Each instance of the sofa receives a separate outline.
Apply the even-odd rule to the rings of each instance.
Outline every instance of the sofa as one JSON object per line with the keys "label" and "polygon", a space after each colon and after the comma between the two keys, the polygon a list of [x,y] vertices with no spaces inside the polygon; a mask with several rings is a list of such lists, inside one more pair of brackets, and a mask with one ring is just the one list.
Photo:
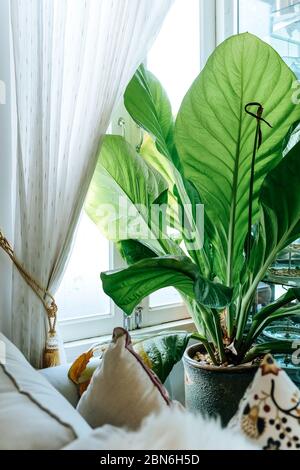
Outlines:
{"label": "sofa", "polygon": [[[22,354],[4,335],[0,333],[0,343],[4,353],[0,359],[0,422],[1,426],[0,449],[34,450],[60,449],[77,439],[88,435],[93,430],[76,410],[79,398],[77,387],[68,378],[68,364],[38,371],[31,366]],[[166,384],[171,396],[184,402],[183,368],[182,364],[177,364]]]}
{"label": "sofa", "polygon": [[[68,366],[64,366],[38,371],[31,366],[22,353],[0,332],[0,450],[137,450],[174,450],[181,449],[188,450],[259,449],[257,439],[250,442],[242,432],[239,424],[234,428],[223,429],[218,420],[210,419],[188,412],[177,400],[171,400],[164,388],[146,367],[135,353],[125,348],[125,361],[120,369],[127,378],[125,388],[118,379],[120,374],[112,375],[117,368],[115,353],[122,337],[108,349],[102,359],[101,365],[95,372],[91,383],[78,404],[79,397],[77,388],[68,378]],[[182,364],[177,364],[166,384],[172,397],[178,398],[184,403]],[[102,413],[98,413],[98,424],[94,426],[89,416],[84,414],[80,402],[88,402],[88,395],[94,403],[102,405]],[[299,392],[292,383],[286,382],[285,372],[279,374],[278,388],[285,393],[288,385],[293,396]],[[163,404],[157,409],[152,408],[145,413],[147,396],[153,394],[154,388],[161,398],[156,397],[154,402]],[[241,423],[252,424],[252,414],[245,415],[242,401],[241,416]],[[262,436],[269,446],[273,446],[274,437],[271,429],[271,434]],[[129,425],[132,415],[141,417],[137,427]],[[114,387],[110,389],[110,393],[103,392],[112,377]],[[260,373],[265,381],[272,378],[262,369]],[[261,389],[261,377],[257,376],[254,386]],[[140,373],[144,388],[138,388],[137,378]],[[124,409],[126,418],[121,425],[119,419]],[[127,366],[130,361],[131,356],[133,366],[130,371]],[[132,397],[137,390],[141,390],[134,399]],[[269,366],[274,373],[276,365]],[[109,401],[110,405],[105,407],[105,402]],[[110,359],[110,369],[106,368]],[[105,379],[105,368],[108,373]],[[274,413],[279,413],[274,407]],[[253,393],[258,394],[254,388]],[[89,408],[91,404],[85,403]],[[294,441],[297,448],[298,442]],[[251,395],[247,399],[252,400]]]}

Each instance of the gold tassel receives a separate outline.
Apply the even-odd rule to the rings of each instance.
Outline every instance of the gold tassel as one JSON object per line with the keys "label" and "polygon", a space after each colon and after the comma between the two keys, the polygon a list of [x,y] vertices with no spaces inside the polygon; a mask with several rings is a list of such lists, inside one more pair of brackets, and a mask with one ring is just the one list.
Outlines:
{"label": "gold tassel", "polygon": [[57,306],[53,298],[50,306],[47,307],[47,313],[48,317],[49,329],[48,335],[45,346],[43,358],[43,368],[47,368],[54,367],[60,365],[60,359],[59,342],[56,331],[57,310]]}
{"label": "gold tassel", "polygon": [[[31,276],[25,269],[15,255],[12,247],[1,231],[0,232],[0,246],[7,254],[25,281],[31,288],[42,303],[46,311],[48,319],[49,329],[43,356],[43,368],[54,367],[60,364],[59,343],[56,332],[56,324],[58,308],[53,297],[49,291],[41,286],[38,281]],[[50,306],[46,300],[47,298],[51,300]]]}
{"label": "gold tassel", "polygon": [[52,333],[48,332],[48,337],[46,341],[46,345],[44,350],[43,361],[43,368],[47,368],[54,367],[60,365],[60,355],[58,339],[56,333]]}

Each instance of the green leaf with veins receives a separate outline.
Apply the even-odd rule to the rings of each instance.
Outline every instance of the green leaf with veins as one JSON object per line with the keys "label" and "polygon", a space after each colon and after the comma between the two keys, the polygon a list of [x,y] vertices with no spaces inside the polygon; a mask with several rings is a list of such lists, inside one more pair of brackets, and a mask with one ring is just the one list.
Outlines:
{"label": "green leaf with veins", "polygon": [[201,276],[197,267],[188,257],[172,257],[170,256],[143,260],[123,270],[113,271],[101,274],[104,292],[111,297],[114,301],[126,314],[130,315],[134,309],[143,299],[157,290],[167,287],[174,287],[182,294],[192,299],[196,298],[197,302],[205,306],[217,308],[223,308],[230,303],[233,290],[207,280]]}
{"label": "green leaf with veins", "polygon": [[232,37],[220,45],[213,53],[204,69],[188,91],[178,115],[175,130],[175,141],[185,175],[197,188],[209,218],[213,221],[215,230],[214,238],[217,245],[216,256],[220,256],[218,277],[229,286],[237,286],[243,259],[243,249],[247,232],[250,172],[255,132],[257,120],[245,113],[245,105],[255,101],[261,103],[265,110],[263,117],[272,124],[273,130],[262,123],[263,143],[257,155],[254,188],[253,222],[258,220],[258,199],[261,186],[266,175],[281,159],[282,142],[291,125],[299,119],[299,111],[292,101],[294,74],[275,51],[267,44],[249,33]]}

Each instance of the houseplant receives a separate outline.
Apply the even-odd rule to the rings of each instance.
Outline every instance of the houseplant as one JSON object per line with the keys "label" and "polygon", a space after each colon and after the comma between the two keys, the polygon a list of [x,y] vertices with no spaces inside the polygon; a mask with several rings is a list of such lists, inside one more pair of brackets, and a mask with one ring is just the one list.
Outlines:
{"label": "houseplant", "polygon": [[[290,352],[291,342],[273,342],[256,345],[255,340],[270,322],[300,313],[297,306],[286,306],[300,297],[300,289],[292,289],[275,302],[254,315],[249,329],[250,311],[258,285],[279,252],[300,236],[300,143],[295,132],[300,120],[300,106],[295,103],[294,74],[271,47],[249,33],[231,37],[217,48],[185,97],[175,122],[167,96],[157,79],[141,65],[128,86],[124,98],[125,105],[132,118],[146,133],[142,146],[137,151],[121,137],[109,135],[105,138],[87,203],[87,211],[108,237],[116,242],[129,267],[125,269],[101,274],[104,290],[126,314],[130,314],[143,298],[162,287],[173,286],[181,293],[196,325],[203,355],[201,364],[194,361],[195,348],[187,351],[186,364],[192,367],[197,376],[210,372],[231,393],[236,392],[231,409],[229,403],[218,404],[218,397],[206,391],[213,410],[215,401],[217,411],[223,414],[222,407],[226,407],[224,421],[228,420],[252,375],[252,362],[267,352]],[[152,217],[151,207],[159,204],[162,217],[167,215],[174,231],[170,232],[159,219]],[[204,227],[198,223],[200,203],[205,206]],[[120,201],[131,208],[125,213],[120,208]],[[206,378],[206,390],[211,383]]]}

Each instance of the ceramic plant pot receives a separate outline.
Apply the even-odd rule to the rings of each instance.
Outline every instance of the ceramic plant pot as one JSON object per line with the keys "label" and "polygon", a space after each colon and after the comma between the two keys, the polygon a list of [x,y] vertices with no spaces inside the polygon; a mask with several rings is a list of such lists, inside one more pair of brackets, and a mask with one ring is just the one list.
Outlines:
{"label": "ceramic plant pot", "polygon": [[223,426],[227,425],[236,412],[240,401],[253,379],[258,367],[245,365],[233,367],[219,367],[201,364],[193,359],[195,353],[202,350],[202,344],[197,344],[189,347],[184,354],[185,382],[185,390],[186,406],[189,410],[198,411],[205,416],[214,417],[220,417]]}

